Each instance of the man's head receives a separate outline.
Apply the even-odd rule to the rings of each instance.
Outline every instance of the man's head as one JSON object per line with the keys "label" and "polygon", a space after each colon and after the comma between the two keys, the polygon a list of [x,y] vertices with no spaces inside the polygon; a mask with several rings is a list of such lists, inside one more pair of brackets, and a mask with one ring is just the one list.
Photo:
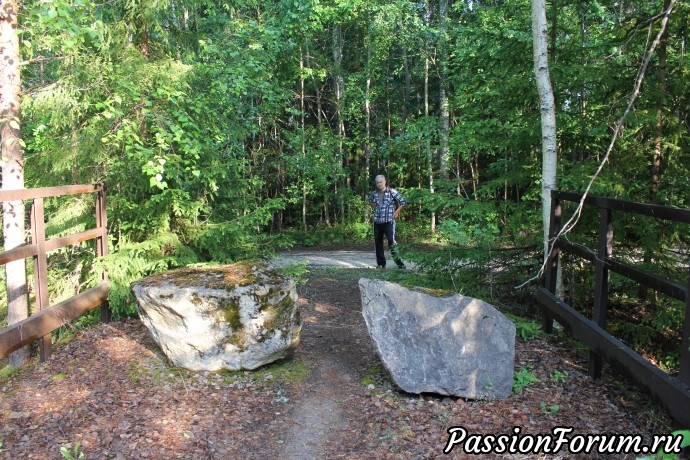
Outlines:
{"label": "man's head", "polygon": [[377,175],[375,178],[375,184],[378,190],[383,191],[385,191],[386,187],[386,180],[385,176],[381,175]]}

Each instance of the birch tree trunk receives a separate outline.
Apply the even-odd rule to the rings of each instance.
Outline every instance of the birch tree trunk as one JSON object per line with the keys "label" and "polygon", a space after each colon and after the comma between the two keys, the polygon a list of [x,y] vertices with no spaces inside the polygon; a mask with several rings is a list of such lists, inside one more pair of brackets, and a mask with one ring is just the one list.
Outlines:
{"label": "birch tree trunk", "polygon": [[[18,20],[17,16],[19,8],[17,0],[3,0],[0,7],[0,133],[2,163],[2,189],[24,189],[24,172],[23,145],[20,128],[21,106],[21,81],[19,60]],[[5,264],[8,305],[8,324],[16,323],[26,318],[28,314],[25,259]],[[25,244],[24,205],[22,201],[3,202],[3,225],[4,251]],[[10,354],[10,364],[21,365],[28,359],[28,346]]]}
{"label": "birch tree trunk", "polygon": [[540,101],[542,141],[542,212],[544,243],[544,260],[548,255],[549,243],[548,238],[550,215],[551,197],[550,193],[557,188],[557,154],[556,117],[553,88],[550,80],[548,60],[548,50],[546,8],[545,0],[531,0],[532,14],[533,50],[534,70]]}
{"label": "birch tree trunk", "polygon": [[448,0],[440,0],[439,7],[439,29],[440,35],[438,59],[439,61],[439,84],[440,132],[440,142],[438,158],[438,170],[439,178],[444,179],[448,178],[449,136],[449,104],[447,90],[447,63],[448,55],[446,34],[447,34]]}

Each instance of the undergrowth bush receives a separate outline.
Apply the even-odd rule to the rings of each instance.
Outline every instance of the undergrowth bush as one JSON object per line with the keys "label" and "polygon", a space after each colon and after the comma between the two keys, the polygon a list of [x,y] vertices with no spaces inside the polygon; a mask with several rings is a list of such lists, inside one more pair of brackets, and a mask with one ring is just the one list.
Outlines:
{"label": "undergrowth bush", "polygon": [[283,241],[283,247],[287,245],[293,245],[310,247],[317,246],[322,246],[337,245],[346,243],[351,244],[360,244],[370,242],[373,244],[373,232],[371,224],[357,223],[350,223],[345,225],[329,226],[320,224],[305,232],[300,230],[291,230],[284,233],[287,237]]}
{"label": "undergrowth bush", "polygon": [[181,243],[178,236],[173,233],[163,233],[142,242],[132,242],[123,238],[116,247],[112,249],[106,257],[96,262],[93,276],[100,281],[100,274],[105,271],[110,281],[109,298],[109,303],[114,319],[135,315],[136,309],[130,287],[132,282],[155,273],[174,268],[180,267],[200,261],[195,252],[187,246]]}

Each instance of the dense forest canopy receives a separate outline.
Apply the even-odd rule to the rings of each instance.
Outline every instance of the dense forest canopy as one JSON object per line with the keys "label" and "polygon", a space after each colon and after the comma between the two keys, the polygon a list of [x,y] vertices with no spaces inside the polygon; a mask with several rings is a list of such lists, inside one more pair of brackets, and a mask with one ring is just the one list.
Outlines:
{"label": "dense forest canopy", "polygon": [[[369,210],[364,197],[380,173],[409,198],[401,234],[458,247],[530,247],[541,251],[541,136],[539,100],[533,72],[530,2],[526,0],[432,2],[337,0],[232,1],[182,0],[25,0],[19,12],[26,187],[101,182],[107,185],[112,255],[106,263],[114,284],[113,305],[127,298],[130,280],[168,267],[214,260],[224,262],[256,255],[275,245],[344,238],[369,238]],[[547,4],[549,65],[555,93],[558,135],[558,188],[582,192],[602,159],[612,135],[612,128],[626,107],[645,52],[660,26],[664,1],[553,0]],[[690,63],[687,56],[689,4],[679,1],[645,76],[644,84],[611,155],[590,193],[689,208]],[[650,223],[636,224],[625,235],[643,244],[650,255],[685,240],[688,231],[658,229]],[[52,224],[56,232],[79,224],[68,214],[79,207],[54,202]],[[65,263],[75,254],[56,254]]]}

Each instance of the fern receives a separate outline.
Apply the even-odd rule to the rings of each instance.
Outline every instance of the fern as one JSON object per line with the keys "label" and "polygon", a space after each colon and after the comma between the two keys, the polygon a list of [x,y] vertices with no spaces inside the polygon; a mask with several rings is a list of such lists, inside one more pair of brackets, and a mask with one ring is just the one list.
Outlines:
{"label": "fern", "polygon": [[94,275],[100,279],[100,274],[106,271],[110,282],[109,295],[108,299],[111,310],[115,318],[135,315],[137,311],[130,288],[132,282],[155,273],[199,262],[197,255],[187,246],[181,243],[177,234],[167,232],[156,235],[152,238],[141,242],[131,242],[126,239],[121,240],[117,246],[109,255],[94,264]]}

